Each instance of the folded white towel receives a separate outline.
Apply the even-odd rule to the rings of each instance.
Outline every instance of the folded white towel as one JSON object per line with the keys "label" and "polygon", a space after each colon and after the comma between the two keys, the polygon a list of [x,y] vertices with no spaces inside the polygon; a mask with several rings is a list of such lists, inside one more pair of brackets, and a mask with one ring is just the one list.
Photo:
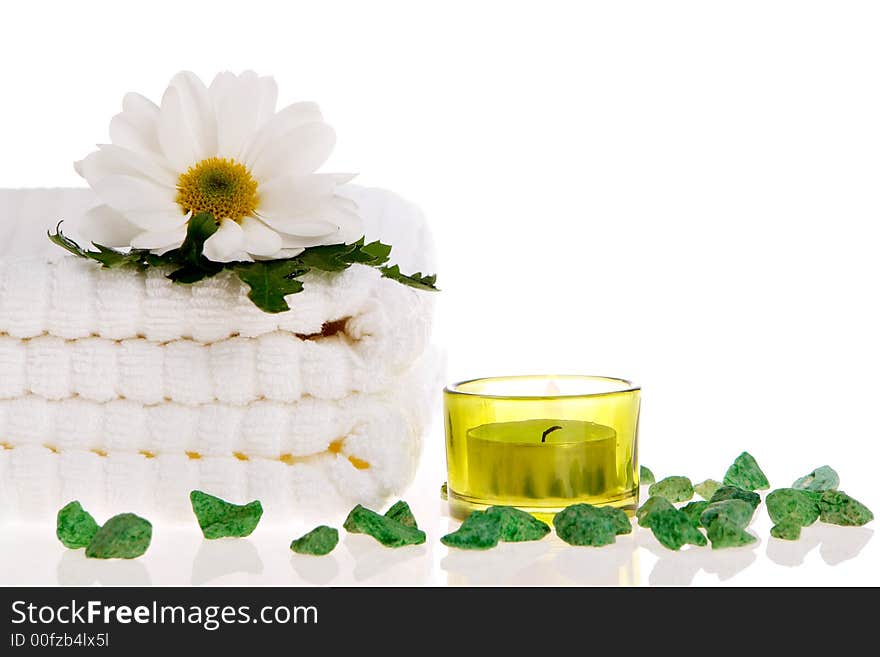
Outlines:
{"label": "folded white towel", "polygon": [[165,277],[166,269],[153,268],[146,272],[110,270],[90,261],[70,256],[51,263],[39,258],[0,262],[0,332],[19,338],[30,338],[46,334],[66,339],[73,339],[95,336],[116,340],[140,337],[159,342],[188,338],[201,343],[211,343],[235,336],[254,337],[279,330],[304,335],[320,333],[324,324],[376,312],[376,306],[388,305],[387,315],[408,309],[407,316],[426,312],[426,320],[430,319],[431,293],[421,292],[384,278],[373,268],[356,265],[339,274],[310,273],[303,277],[305,287],[302,292],[287,297],[291,311],[271,315],[260,310],[247,297],[248,288],[228,271],[193,285],[176,285]]}
{"label": "folded white towel", "polygon": [[340,321],[335,334],[305,336],[282,329],[253,338],[233,337],[206,344],[187,339],[157,342],[143,338],[113,339],[97,337],[66,339],[49,334],[26,339],[0,334],[0,399],[12,399],[32,394],[54,401],[75,397],[98,401],[125,399],[151,404],[167,400],[191,405],[219,401],[240,405],[259,400],[291,402],[306,396],[337,400],[354,392],[373,392],[387,389],[423,353],[429,341],[431,314],[430,293],[416,292],[387,279],[375,281],[374,297],[355,314]]}
{"label": "folded white towel", "polygon": [[32,396],[0,402],[0,515],[48,517],[69,500],[78,499],[88,508],[108,515],[124,509],[146,514],[153,519],[190,518],[188,492],[197,488],[237,502],[260,498],[268,512],[267,521],[288,521],[293,513],[342,511],[356,503],[379,505],[405,488],[414,475],[423,436],[429,425],[441,363],[437,352],[431,349],[399,381],[393,392],[351,395],[336,402],[307,398],[295,403],[258,402],[242,407],[216,403],[195,406],[167,403],[149,406],[126,400],[101,403],[80,399],[51,401]]}

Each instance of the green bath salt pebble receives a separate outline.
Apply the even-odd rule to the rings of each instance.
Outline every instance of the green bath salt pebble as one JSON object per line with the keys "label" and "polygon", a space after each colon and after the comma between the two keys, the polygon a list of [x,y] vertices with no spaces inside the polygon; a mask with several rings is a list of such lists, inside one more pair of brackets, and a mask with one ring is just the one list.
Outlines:
{"label": "green bath salt pebble", "polygon": [[792,488],[821,492],[827,490],[836,490],[840,482],[837,472],[829,466],[825,465],[815,469],[810,473],[798,479],[792,484]]}
{"label": "green bath salt pebble", "polygon": [[800,537],[801,531],[801,525],[791,520],[785,520],[771,527],[770,533],[772,537],[784,540],[796,540]]}
{"label": "green bath salt pebble", "polygon": [[98,530],[99,526],[91,515],[83,509],[79,501],[72,501],[57,512],[56,535],[65,547],[75,549],[86,547],[91,541]]}
{"label": "green bath salt pebble", "polygon": [[708,501],[702,500],[691,502],[684,506],[680,509],[688,518],[691,523],[694,527],[700,527],[701,525],[700,519],[702,514],[710,504]]}
{"label": "green bath salt pebble", "polygon": [[399,500],[386,511],[385,516],[390,519],[395,520],[407,526],[418,529],[417,522],[407,502]]}
{"label": "green bath salt pebble", "polygon": [[639,477],[640,485],[649,485],[655,483],[656,479],[654,473],[650,469],[645,466],[640,466],[639,473]]}
{"label": "green bath salt pebble", "polygon": [[707,536],[713,549],[745,546],[756,542],[757,538],[735,523],[725,516],[719,516],[709,523],[707,530]]}
{"label": "green bath salt pebble", "polygon": [[750,504],[740,499],[733,498],[710,503],[700,516],[700,524],[707,528],[717,518],[722,517],[738,527],[745,528],[751,520],[754,513],[754,510]]}
{"label": "green bath salt pebble", "polygon": [[551,532],[550,526],[526,512],[511,506],[492,506],[486,510],[487,515],[497,515],[500,519],[500,540],[504,542],[519,542],[539,540]]}
{"label": "green bath salt pebble", "polygon": [[875,515],[864,505],[843,492],[834,490],[825,490],[818,501],[821,522],[844,526],[861,526],[872,520]]}
{"label": "green bath salt pebble", "polygon": [[632,525],[629,516],[621,509],[609,506],[601,506],[600,509],[612,522],[614,528],[617,535],[622,535],[632,533]]}
{"label": "green bath salt pebble", "polygon": [[150,522],[132,513],[123,513],[110,518],[95,534],[85,550],[85,557],[103,559],[116,558],[129,559],[136,558],[144,554],[150,545],[152,534],[152,526]]}
{"label": "green bath salt pebble", "polygon": [[775,490],[768,494],[765,501],[771,520],[777,524],[787,521],[793,522],[803,527],[813,524],[819,518],[819,505],[814,497],[805,491],[792,488],[784,488]]}
{"label": "green bath salt pebble", "polygon": [[760,495],[754,492],[750,491],[734,486],[722,486],[715,491],[710,499],[710,503],[716,502],[729,499],[738,499],[747,502],[753,509],[757,508],[761,501]]}
{"label": "green bath salt pebble", "polygon": [[614,543],[617,535],[631,532],[631,526],[628,521],[625,528],[616,511],[608,511],[606,507],[598,507],[587,504],[576,504],[568,507],[555,516],[553,522],[557,535],[564,541],[572,545],[597,547]]}
{"label": "green bath salt pebble", "polygon": [[346,530],[352,533],[363,533],[369,535],[386,547],[399,547],[426,543],[426,536],[424,532],[377,513],[358,504],[350,512],[343,525]]}
{"label": "green bath salt pebble", "polygon": [[263,511],[260,501],[253,501],[244,505],[238,505],[230,503],[218,497],[194,490],[190,494],[192,508],[203,534],[206,539],[216,539],[226,537],[244,537],[250,535],[255,529],[261,518]]}
{"label": "green bath salt pebble", "polygon": [[648,528],[650,527],[651,520],[654,514],[669,509],[675,509],[671,502],[664,497],[655,496],[657,497],[651,497],[637,510],[636,515],[638,523],[641,527]]}
{"label": "green bath salt pebble", "polygon": [[689,518],[682,510],[672,508],[658,512],[652,515],[650,528],[657,540],[665,547],[672,550],[678,550],[686,544],[691,544],[703,547],[707,543],[706,538],[699,529],[694,526]]}
{"label": "green bath salt pebble", "polygon": [[289,548],[295,553],[321,556],[328,554],[336,547],[339,538],[338,531],[334,528],[322,524],[301,537],[292,541]]}
{"label": "green bath salt pebble", "polygon": [[495,547],[501,539],[502,514],[478,510],[472,512],[460,526],[458,530],[442,537],[441,542],[447,546],[461,549],[484,550]]}
{"label": "green bath salt pebble", "polygon": [[766,489],[770,486],[769,482],[761,469],[752,455],[747,452],[742,452],[728,469],[723,479],[724,485],[735,486],[750,491]]}
{"label": "green bath salt pebble", "polygon": [[694,485],[694,491],[705,500],[710,500],[714,494],[722,485],[722,483],[712,479],[708,479]]}
{"label": "green bath salt pebble", "polygon": [[650,486],[649,491],[649,495],[663,497],[674,503],[686,502],[692,498],[694,493],[694,489],[689,478],[682,476],[669,476]]}

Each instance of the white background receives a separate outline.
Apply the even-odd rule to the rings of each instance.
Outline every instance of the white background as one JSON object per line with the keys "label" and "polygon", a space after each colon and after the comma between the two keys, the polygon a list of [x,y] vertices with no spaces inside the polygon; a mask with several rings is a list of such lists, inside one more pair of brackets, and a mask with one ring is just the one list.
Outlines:
{"label": "white background", "polygon": [[[154,2],[27,2],[4,6],[1,46],[0,187],[80,185],[70,165],[107,138],[107,126],[125,91],[136,90],[157,100],[173,72],[186,67],[206,78],[226,68],[275,74],[283,102],[317,99],[339,136],[328,170],[359,171],[361,184],[387,186],[420,203],[432,221],[440,251],[442,298],[436,339],[448,350],[450,380],[503,373],[564,371],[632,377],[643,386],[641,458],[660,475],[719,476],[743,448],[753,452],[777,487],[827,461],[841,473],[843,488],[878,511],[878,319],[880,162],[880,6],[870,2],[476,2]],[[871,526],[834,535],[844,550],[867,543],[858,556],[835,566],[815,549],[798,569],[775,563],[766,530],[754,564],[726,578],[703,569],[694,583],[880,583],[880,549],[870,537]],[[442,437],[436,431],[425,450],[425,470],[411,494],[435,511],[435,492],[442,475]],[[429,574],[361,578],[367,583],[445,582],[442,555],[423,557]],[[499,576],[498,581],[558,581],[537,570],[534,577]],[[655,557],[648,549],[637,581],[648,581]],[[154,571],[154,584],[177,579]]]}

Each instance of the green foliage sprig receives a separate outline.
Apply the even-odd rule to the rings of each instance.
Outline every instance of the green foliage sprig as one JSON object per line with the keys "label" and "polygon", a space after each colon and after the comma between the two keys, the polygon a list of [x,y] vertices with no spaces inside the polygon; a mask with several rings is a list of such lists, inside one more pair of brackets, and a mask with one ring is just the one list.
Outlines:
{"label": "green foliage sprig", "polygon": [[96,261],[106,268],[132,267],[141,270],[157,266],[169,266],[174,268],[166,277],[178,284],[191,284],[214,276],[225,270],[230,270],[250,288],[248,297],[258,307],[269,314],[290,310],[284,296],[302,291],[304,286],[301,277],[311,271],[340,272],[357,263],[379,269],[382,276],[417,289],[436,291],[436,275],[403,274],[397,265],[387,266],[392,247],[377,241],[368,243],[362,238],[354,243],[310,247],[292,258],[261,261],[220,263],[208,260],[203,254],[204,242],[218,230],[218,225],[211,213],[200,213],[190,218],[185,239],[180,247],[159,255],[143,249],[133,249],[122,251],[93,243],[96,250],[87,250],[62,233],[60,221],[54,233],[49,232],[49,239],[74,255]]}

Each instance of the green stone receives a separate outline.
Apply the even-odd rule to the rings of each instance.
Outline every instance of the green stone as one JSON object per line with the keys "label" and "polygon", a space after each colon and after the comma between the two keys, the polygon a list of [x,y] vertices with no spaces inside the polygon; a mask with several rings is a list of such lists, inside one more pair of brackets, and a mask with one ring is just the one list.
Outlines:
{"label": "green stone", "polygon": [[447,546],[461,549],[484,550],[495,547],[501,539],[502,514],[478,510],[472,512],[460,526],[458,530],[442,537],[441,542]]}
{"label": "green stone", "polygon": [[621,509],[609,506],[603,506],[599,509],[611,520],[616,533],[618,535],[630,534],[632,531],[632,525],[629,516]]}
{"label": "green stone", "polygon": [[771,527],[770,533],[772,537],[784,540],[796,540],[800,537],[801,531],[801,525],[794,521],[790,520],[785,520]]}
{"label": "green stone", "polygon": [[641,527],[649,528],[651,523],[651,519],[654,514],[662,511],[676,508],[664,497],[655,496],[657,497],[651,497],[637,510],[636,515],[638,523]]}
{"label": "green stone", "polygon": [[86,557],[102,559],[117,558],[129,559],[136,558],[144,554],[150,545],[152,534],[152,526],[150,522],[132,513],[123,513],[110,518],[95,534],[85,550]]}
{"label": "green stone", "polygon": [[844,526],[861,526],[872,520],[875,515],[864,505],[843,492],[834,490],[827,490],[822,493],[818,502],[821,522]]}
{"label": "green stone", "polygon": [[713,549],[744,546],[756,542],[757,538],[735,523],[725,516],[718,516],[707,526],[707,535]]}
{"label": "green stone", "polygon": [[769,515],[773,522],[777,524],[787,521],[791,521],[803,527],[813,524],[819,517],[819,506],[815,498],[805,491],[792,488],[782,488],[773,491],[767,495],[765,501]]}
{"label": "green stone", "polygon": [[706,538],[691,522],[689,518],[682,510],[672,508],[654,513],[651,517],[650,528],[657,540],[665,547],[672,550],[678,550],[686,544],[691,544],[703,547],[707,543]]}
{"label": "green stone", "polygon": [[689,503],[680,509],[688,518],[691,523],[694,527],[700,527],[701,525],[700,519],[702,514],[710,504],[709,501],[701,500],[699,501],[694,501]]}
{"label": "green stone", "polygon": [[649,485],[655,483],[656,479],[654,473],[650,469],[645,466],[640,466],[639,473],[639,477],[640,485]]}
{"label": "green stone", "polygon": [[492,506],[486,510],[487,515],[496,515],[500,517],[500,540],[506,542],[519,542],[539,540],[552,531],[549,525],[526,512],[511,506]]}
{"label": "green stone", "polygon": [[320,525],[301,537],[292,541],[289,548],[295,553],[322,556],[328,554],[336,547],[339,539],[338,531],[334,528],[324,525]]}
{"label": "green stone", "polygon": [[250,535],[256,527],[263,513],[260,501],[253,501],[244,505],[237,505],[194,489],[190,494],[192,508],[203,534],[206,539],[216,539],[226,537],[244,537]]}
{"label": "green stone", "polygon": [[385,516],[390,519],[395,520],[407,526],[418,529],[417,522],[407,502],[399,500],[386,511]]}
{"label": "green stone", "polygon": [[649,491],[649,495],[663,497],[673,503],[679,503],[688,501],[693,497],[694,489],[691,482],[687,477],[681,476],[669,476],[650,486]]}
{"label": "green stone", "polygon": [[369,535],[386,547],[399,547],[426,543],[426,536],[424,532],[377,513],[358,504],[350,512],[343,525],[346,530],[352,533],[363,533]]}
{"label": "green stone", "polygon": [[99,526],[91,515],[83,509],[79,501],[72,501],[57,512],[56,535],[65,547],[75,549],[86,547],[91,541],[98,530]]}
{"label": "green stone", "polygon": [[722,517],[738,527],[745,528],[751,520],[754,513],[753,507],[748,503],[740,499],[733,498],[710,503],[700,516],[700,524],[707,528],[717,518]]}
{"label": "green stone", "polygon": [[761,469],[752,455],[747,452],[742,452],[728,469],[723,479],[724,485],[735,486],[750,491],[766,489],[770,486],[769,482]]}
{"label": "green stone", "polygon": [[694,485],[695,492],[701,496],[705,500],[710,500],[714,494],[722,485],[722,483],[712,479],[708,479]]}
{"label": "green stone", "polygon": [[722,486],[715,491],[710,499],[710,503],[716,502],[729,499],[738,499],[747,502],[755,510],[760,503],[761,499],[760,494],[734,486]]}
{"label": "green stone", "polygon": [[573,504],[554,516],[553,522],[557,535],[568,544],[579,546],[592,546],[596,547],[614,543],[616,535],[631,532],[631,526],[628,521],[625,528],[616,509],[608,512],[607,507],[598,507],[587,504]]}
{"label": "green stone", "polygon": [[827,490],[836,490],[840,484],[839,476],[836,471],[829,466],[825,465],[814,470],[810,473],[798,479],[792,484],[792,488],[821,492]]}

